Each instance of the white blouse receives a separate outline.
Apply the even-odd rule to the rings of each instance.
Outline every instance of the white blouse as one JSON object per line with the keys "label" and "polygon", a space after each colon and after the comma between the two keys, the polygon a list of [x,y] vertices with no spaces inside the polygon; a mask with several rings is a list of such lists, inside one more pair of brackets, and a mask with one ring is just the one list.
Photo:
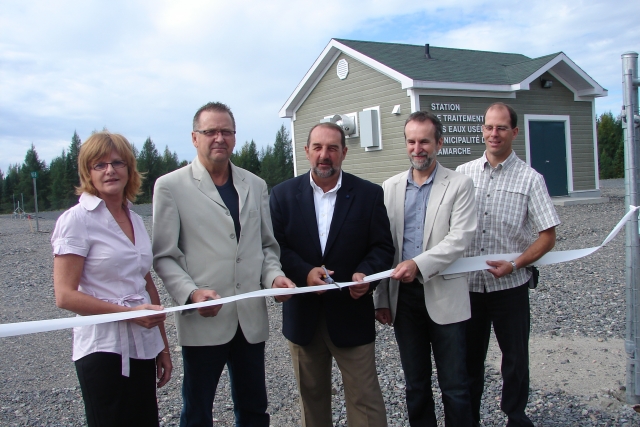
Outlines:
{"label": "white blouse", "polygon": [[[86,258],[78,290],[101,300],[127,307],[132,307],[151,302],[146,287],[145,275],[150,271],[152,263],[151,243],[141,217],[134,212],[128,211],[133,226],[135,245],[126,236],[109,211],[102,199],[84,192],[80,197],[79,204],[66,211],[57,221],[51,239],[54,255],[75,254]],[[122,354],[122,376],[129,376],[129,358],[142,359],[155,358],[165,347],[158,327],[148,329],[129,321],[121,321],[74,328],[73,361],[95,352],[106,352]]]}

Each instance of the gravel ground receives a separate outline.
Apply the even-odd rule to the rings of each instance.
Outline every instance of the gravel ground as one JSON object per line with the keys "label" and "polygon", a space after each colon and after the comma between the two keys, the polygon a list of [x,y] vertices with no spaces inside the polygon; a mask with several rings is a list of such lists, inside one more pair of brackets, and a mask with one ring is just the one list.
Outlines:
{"label": "gravel ground", "polygon": [[[624,238],[622,233],[608,246],[587,258],[541,269],[541,284],[531,295],[532,328],[531,347],[531,392],[527,411],[536,426],[640,426],[640,416],[624,403],[625,356],[623,343],[625,326]],[[0,426],[84,426],[83,405],[71,356],[71,330],[52,332],[0,339]],[[56,308],[53,295],[51,247],[49,241],[58,212],[40,214],[40,233],[31,233],[27,220],[14,220],[9,216],[0,216],[0,323],[68,317],[69,313]],[[610,203],[557,208],[563,224],[558,227],[556,251],[597,246],[625,212],[622,180],[601,181],[603,195],[610,197]],[[278,305],[269,301],[271,336],[266,348],[267,382],[273,426],[299,426],[300,418],[295,381],[286,344],[280,332],[281,313]],[[404,378],[392,329],[378,324],[376,353],[379,376],[385,399],[390,427],[408,425],[404,400]],[[172,318],[168,318],[167,327],[175,367],[173,378],[158,394],[162,426],[177,426],[181,403],[180,393],[182,366]],[[489,354],[482,411],[484,426],[502,426],[506,421],[499,409],[501,380],[499,370],[499,351],[493,342]],[[233,414],[227,373],[222,377],[214,406],[214,416],[219,426],[233,426]],[[334,420],[336,426],[346,425],[346,410],[338,369],[334,366]],[[135,207],[150,227],[150,205]],[[158,281],[163,302],[169,305],[169,299]],[[437,384],[433,391],[439,401]],[[441,420],[442,408],[438,405]]]}

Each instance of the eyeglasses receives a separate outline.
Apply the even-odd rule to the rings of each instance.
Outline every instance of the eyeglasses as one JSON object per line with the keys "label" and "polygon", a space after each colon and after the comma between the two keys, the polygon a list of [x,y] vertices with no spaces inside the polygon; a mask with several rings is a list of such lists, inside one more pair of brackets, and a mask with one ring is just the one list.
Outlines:
{"label": "eyeglasses", "polygon": [[499,132],[503,132],[511,129],[513,129],[505,126],[504,126],[482,125],[482,127],[485,131],[490,132],[491,132],[495,129],[494,128]]}
{"label": "eyeglasses", "polygon": [[196,132],[208,137],[214,137],[218,135],[218,134],[222,135],[223,138],[228,138],[236,134],[236,131],[227,129],[209,129],[205,130],[194,130],[194,132]]}
{"label": "eyeglasses", "polygon": [[120,169],[126,167],[127,165],[124,161],[120,160],[115,160],[117,161],[109,162],[103,162],[95,164],[92,168],[96,171],[103,171],[107,169],[110,164],[114,169]]}

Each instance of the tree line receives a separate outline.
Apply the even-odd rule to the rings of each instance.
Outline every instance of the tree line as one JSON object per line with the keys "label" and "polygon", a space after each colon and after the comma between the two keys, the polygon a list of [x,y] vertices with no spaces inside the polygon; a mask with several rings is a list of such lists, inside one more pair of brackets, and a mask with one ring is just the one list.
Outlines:
{"label": "tree line", "polygon": [[[66,209],[76,204],[78,199],[74,192],[79,183],[77,161],[81,143],[80,137],[74,132],[69,147],[47,165],[45,161],[41,160],[33,143],[28,150],[23,163],[9,165],[7,172],[0,170],[0,212],[9,213],[14,210],[14,199],[27,212],[35,212],[33,192],[32,172],[37,172],[37,193],[39,210],[51,210]],[[281,182],[293,176],[293,157],[290,137],[285,127],[281,126],[277,133],[274,145],[269,145],[258,152],[254,141],[247,142],[231,156],[234,164],[250,171],[261,177],[267,182],[269,189]],[[167,145],[161,155],[149,136],[139,151],[133,143],[133,148],[137,161],[138,170],[145,175],[141,189],[142,193],[138,198],[136,203],[151,203],[155,181],[161,176],[188,164],[186,160],[179,161],[176,152],[171,152]]]}
{"label": "tree line", "polygon": [[601,114],[597,119],[598,149],[598,160],[600,175],[600,179],[619,178],[624,178],[624,146],[622,121],[621,116],[614,117],[611,112]]}

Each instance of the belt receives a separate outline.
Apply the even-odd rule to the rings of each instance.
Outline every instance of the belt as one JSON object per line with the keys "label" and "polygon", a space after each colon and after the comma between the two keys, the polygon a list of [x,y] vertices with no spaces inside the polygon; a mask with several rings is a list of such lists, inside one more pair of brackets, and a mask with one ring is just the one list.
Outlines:
{"label": "belt", "polygon": [[[138,355],[143,359],[147,358],[144,350],[142,333],[139,328],[131,328],[131,323],[128,321],[118,321],[118,327],[121,347],[122,367],[122,375],[126,377],[130,376],[129,356],[130,352],[128,331],[131,330],[134,340],[135,345],[138,351]],[[126,307],[131,307],[130,303],[135,302],[145,302],[145,297],[138,294],[130,294],[120,298],[98,298],[104,301]]]}

